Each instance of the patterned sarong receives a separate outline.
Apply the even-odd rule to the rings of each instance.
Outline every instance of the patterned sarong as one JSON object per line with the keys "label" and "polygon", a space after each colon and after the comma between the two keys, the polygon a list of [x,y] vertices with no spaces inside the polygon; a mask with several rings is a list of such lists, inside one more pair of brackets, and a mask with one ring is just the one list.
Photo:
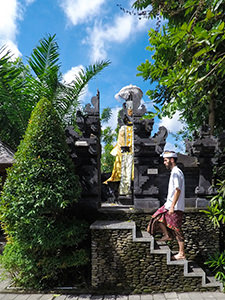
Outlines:
{"label": "patterned sarong", "polygon": [[183,241],[184,240],[183,233],[181,227],[182,223],[183,211],[176,211],[175,210],[173,214],[168,214],[168,210],[163,206],[162,206],[154,213],[150,222],[149,223],[147,231],[153,236],[159,231],[158,222],[162,222],[169,230],[170,235],[175,236],[179,241]]}

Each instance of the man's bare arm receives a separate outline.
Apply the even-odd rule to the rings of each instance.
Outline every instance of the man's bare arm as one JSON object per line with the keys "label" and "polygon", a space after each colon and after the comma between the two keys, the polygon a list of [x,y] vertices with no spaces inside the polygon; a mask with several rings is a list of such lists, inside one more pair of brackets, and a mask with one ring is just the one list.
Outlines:
{"label": "man's bare arm", "polygon": [[173,199],[171,206],[169,210],[169,214],[173,214],[174,212],[174,208],[179,198],[181,191],[179,188],[176,188]]}

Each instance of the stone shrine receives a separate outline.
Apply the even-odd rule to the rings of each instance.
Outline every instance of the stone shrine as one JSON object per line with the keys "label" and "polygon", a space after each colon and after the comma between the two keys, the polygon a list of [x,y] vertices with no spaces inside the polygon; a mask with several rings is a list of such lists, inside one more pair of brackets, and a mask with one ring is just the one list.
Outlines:
{"label": "stone shrine", "polygon": [[[164,165],[161,155],[163,153],[168,133],[165,127],[160,127],[157,133],[151,136],[154,123],[154,119],[145,118],[147,111],[145,105],[141,102],[143,93],[137,86],[130,85],[121,89],[118,95],[122,98],[124,102],[121,108],[118,121],[120,126],[124,125],[123,121],[126,114],[126,101],[133,101],[133,114],[130,118],[133,126],[133,145],[134,179],[132,183],[132,194],[128,197],[119,197],[120,205],[130,206],[137,210],[145,212],[151,212],[155,210],[164,203],[166,198],[169,174]],[[97,95],[91,99],[91,104],[87,104],[83,112],[77,111],[77,122],[78,130],[74,130],[71,126],[66,129],[67,142],[70,148],[72,158],[79,176],[82,187],[82,196],[80,201],[80,205],[86,207],[90,207],[96,210],[101,207],[102,202],[101,197],[101,169],[100,165],[101,151],[100,139],[101,131],[99,107],[100,96],[98,91]],[[192,141],[186,141],[187,154],[178,154],[178,159],[177,163],[184,173],[186,190],[185,205],[186,209],[195,208],[206,208],[209,203],[208,196],[215,193],[215,189],[212,188],[213,178],[213,168],[216,164],[216,154],[225,142],[222,134],[219,140],[209,134],[207,128],[203,126],[200,130],[199,134],[195,133]]]}

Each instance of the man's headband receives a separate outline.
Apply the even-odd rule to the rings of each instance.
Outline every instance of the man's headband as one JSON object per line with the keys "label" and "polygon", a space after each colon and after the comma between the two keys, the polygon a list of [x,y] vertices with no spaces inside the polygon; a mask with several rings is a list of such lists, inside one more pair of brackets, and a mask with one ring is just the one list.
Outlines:
{"label": "man's headband", "polygon": [[163,158],[177,158],[177,153],[173,152],[164,152],[163,154]]}

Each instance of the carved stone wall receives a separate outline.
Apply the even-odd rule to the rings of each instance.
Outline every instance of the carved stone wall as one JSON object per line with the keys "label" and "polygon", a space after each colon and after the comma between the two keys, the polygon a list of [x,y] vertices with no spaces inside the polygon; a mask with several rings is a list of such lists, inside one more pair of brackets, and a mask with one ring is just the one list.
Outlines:
{"label": "carved stone wall", "polygon": [[68,127],[66,130],[67,142],[69,146],[71,158],[72,158],[76,169],[76,173],[79,177],[82,189],[81,199],[80,200],[79,205],[88,208],[92,208],[96,209],[99,207],[101,200],[101,169],[100,160],[101,156],[100,135],[101,130],[100,129],[99,102],[99,91],[96,96],[91,99],[92,104],[87,104],[84,110],[84,112],[78,111],[76,120],[79,131],[75,131],[73,127]]}
{"label": "carved stone wall", "polygon": [[[159,132],[152,137],[150,137],[151,132],[151,128],[145,126],[150,129],[149,131],[149,137],[143,137],[143,129],[140,125],[144,120],[140,121],[139,117],[134,117],[134,166],[135,170],[134,175],[134,204],[135,208],[140,209],[147,209],[158,208],[160,205],[160,190],[159,181],[161,170],[162,160],[160,157],[160,155],[163,151],[167,135],[167,131],[165,127],[160,127]],[[153,126],[153,119],[152,124]]]}
{"label": "carved stone wall", "polygon": [[218,150],[218,141],[215,137],[211,135],[208,126],[202,126],[198,133],[194,133],[194,137],[193,141],[187,143],[187,148],[189,155],[193,157],[193,156],[197,158],[198,176],[198,183],[195,189],[196,201],[196,207],[206,207],[209,203],[209,196],[213,196],[216,192],[213,186],[213,169],[215,165],[215,157]]}

